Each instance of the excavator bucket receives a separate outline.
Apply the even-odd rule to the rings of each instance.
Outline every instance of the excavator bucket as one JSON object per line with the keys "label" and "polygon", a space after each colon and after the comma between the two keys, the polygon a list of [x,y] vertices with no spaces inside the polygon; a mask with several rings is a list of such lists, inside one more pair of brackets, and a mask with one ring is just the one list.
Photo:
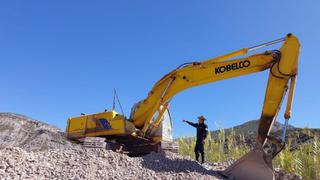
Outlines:
{"label": "excavator bucket", "polygon": [[222,174],[232,179],[241,180],[273,180],[275,179],[272,164],[272,156],[267,154],[262,148],[261,146],[257,146],[251,151],[232,164],[232,165],[222,172]]}

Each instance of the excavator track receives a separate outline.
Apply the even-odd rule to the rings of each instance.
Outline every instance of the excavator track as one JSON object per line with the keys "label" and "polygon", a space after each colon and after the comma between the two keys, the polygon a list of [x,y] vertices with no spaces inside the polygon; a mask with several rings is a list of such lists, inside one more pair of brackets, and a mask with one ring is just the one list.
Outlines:
{"label": "excavator track", "polygon": [[106,138],[100,137],[86,137],[82,138],[78,140],[83,147],[88,148],[97,148],[106,149],[107,145],[106,141],[105,143]]}

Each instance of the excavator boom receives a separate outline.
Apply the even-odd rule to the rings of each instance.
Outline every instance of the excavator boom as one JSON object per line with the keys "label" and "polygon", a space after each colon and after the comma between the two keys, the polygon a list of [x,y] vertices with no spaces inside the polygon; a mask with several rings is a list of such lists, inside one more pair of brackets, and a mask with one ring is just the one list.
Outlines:
{"label": "excavator boom", "polygon": [[158,111],[160,107],[170,100],[174,95],[186,89],[196,86],[230,78],[262,71],[268,69],[276,60],[276,52],[270,51],[260,54],[253,55],[246,58],[242,58],[223,62],[201,63],[192,63],[181,68],[175,70],[165,76],[159,81],[157,82],[149,93],[147,98],[141,101],[136,105],[134,110],[132,111],[131,118],[136,127],[145,128],[149,126],[152,118],[156,111]]}

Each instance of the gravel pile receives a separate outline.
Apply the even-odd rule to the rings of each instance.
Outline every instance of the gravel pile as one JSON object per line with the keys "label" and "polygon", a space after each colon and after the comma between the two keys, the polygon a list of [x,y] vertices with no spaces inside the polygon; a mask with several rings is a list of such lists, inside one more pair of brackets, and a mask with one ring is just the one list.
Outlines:
{"label": "gravel pile", "polygon": [[170,153],[162,154],[150,154],[144,157],[132,158],[125,155],[102,149],[66,149],[63,151],[59,150],[39,151],[35,152],[29,151],[29,152],[17,147],[9,147],[0,151],[0,179],[216,179],[214,170],[207,170],[195,162]]}
{"label": "gravel pile", "polygon": [[22,115],[10,113],[0,113],[0,179],[217,179],[215,171],[208,170],[189,158],[180,156],[172,153],[152,153],[143,157],[129,157],[125,155],[102,149],[89,149],[72,143],[67,140],[64,133],[55,127],[30,118]]}
{"label": "gravel pile", "polygon": [[[0,113],[0,179],[140,179],[204,179],[222,179],[217,172],[223,170],[230,165],[232,161],[221,163],[208,163],[202,166],[188,157],[184,157],[170,152],[162,153],[151,153],[142,157],[129,157],[126,155],[103,149],[89,149],[70,142],[66,139],[65,134],[55,127],[32,119],[21,115],[9,113]],[[300,179],[294,176],[281,172],[277,172],[277,179]]]}

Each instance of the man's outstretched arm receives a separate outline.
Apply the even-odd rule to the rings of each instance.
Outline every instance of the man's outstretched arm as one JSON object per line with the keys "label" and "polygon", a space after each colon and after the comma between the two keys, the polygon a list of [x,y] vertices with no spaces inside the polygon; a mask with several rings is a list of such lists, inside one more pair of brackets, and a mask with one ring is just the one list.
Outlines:
{"label": "man's outstretched arm", "polygon": [[189,121],[185,120],[182,121],[185,122],[194,127],[197,128],[198,124],[197,123],[193,123]]}

